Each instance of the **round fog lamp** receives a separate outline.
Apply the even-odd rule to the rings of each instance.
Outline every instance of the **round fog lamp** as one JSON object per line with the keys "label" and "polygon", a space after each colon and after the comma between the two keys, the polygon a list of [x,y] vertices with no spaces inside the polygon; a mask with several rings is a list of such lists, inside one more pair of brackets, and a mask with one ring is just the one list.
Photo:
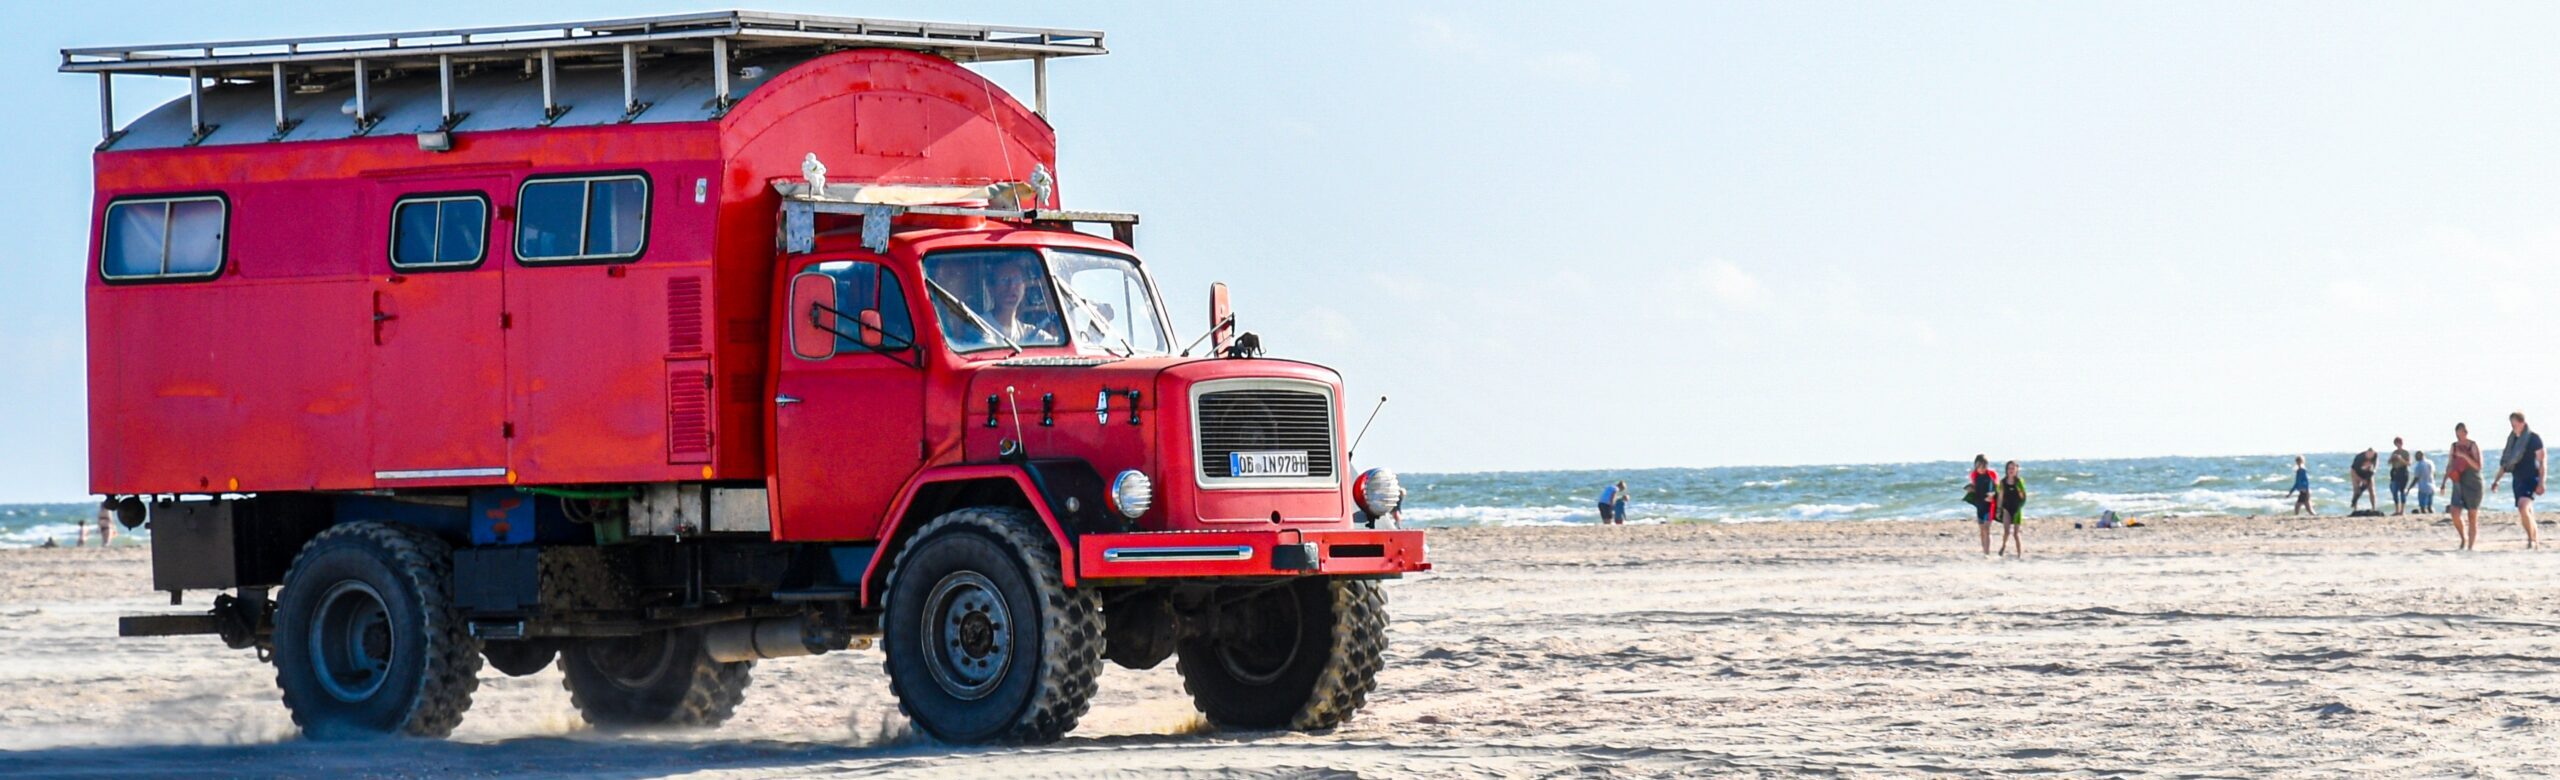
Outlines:
{"label": "round fog lamp", "polygon": [[1113,481],[1110,488],[1110,496],[1113,507],[1127,518],[1135,519],[1141,516],[1152,506],[1152,482],[1147,476],[1135,469],[1121,472]]}
{"label": "round fog lamp", "polygon": [[1384,517],[1397,512],[1404,497],[1404,492],[1394,472],[1384,468],[1376,468],[1365,472],[1354,482],[1353,489],[1355,502],[1372,517]]}

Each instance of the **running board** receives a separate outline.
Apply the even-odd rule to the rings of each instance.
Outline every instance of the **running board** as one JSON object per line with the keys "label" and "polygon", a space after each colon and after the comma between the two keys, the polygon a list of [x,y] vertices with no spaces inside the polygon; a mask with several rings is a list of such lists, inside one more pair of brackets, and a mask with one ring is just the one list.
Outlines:
{"label": "running board", "polygon": [[146,637],[220,634],[219,622],[213,614],[180,614],[176,615],[132,615],[119,617],[119,637]]}

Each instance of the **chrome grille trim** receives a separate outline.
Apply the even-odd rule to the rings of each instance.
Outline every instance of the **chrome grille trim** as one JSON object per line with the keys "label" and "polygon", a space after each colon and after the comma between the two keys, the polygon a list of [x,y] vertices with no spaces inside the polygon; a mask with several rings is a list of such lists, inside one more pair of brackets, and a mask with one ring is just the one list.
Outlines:
{"label": "chrome grille trim", "polygon": [[[1202,487],[1214,489],[1339,488],[1338,420],[1331,386],[1297,379],[1246,378],[1215,380],[1194,384],[1190,392],[1195,462],[1195,478]],[[1239,451],[1307,451],[1308,477],[1235,477],[1228,473],[1228,454]],[[1236,419],[1222,407],[1238,402],[1252,403],[1256,420]]]}

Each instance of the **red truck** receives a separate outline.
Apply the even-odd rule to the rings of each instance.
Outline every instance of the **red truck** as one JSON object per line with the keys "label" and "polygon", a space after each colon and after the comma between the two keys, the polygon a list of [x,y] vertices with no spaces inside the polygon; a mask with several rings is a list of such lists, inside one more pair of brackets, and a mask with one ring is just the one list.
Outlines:
{"label": "red truck", "polygon": [[[1135,214],[1060,209],[1056,137],[1045,116],[1048,60],[1105,53],[1101,32],[723,12],[582,23],[63,51],[62,71],[98,75],[102,101],[87,301],[91,485],[128,525],[149,524],[155,589],[220,591],[207,612],[126,617],[125,635],[214,634],[273,663],[284,703],[307,735],[447,735],[464,714],[483,665],[517,676],[558,664],[580,712],[596,727],[705,726],[730,717],[758,660],[878,645],[903,711],[943,741],[1037,743],[1059,738],[1086,712],[1103,660],[1143,670],[1175,657],[1187,691],[1214,724],[1245,729],[1328,729],[1363,706],[1386,645],[1383,580],[1430,568],[1421,531],[1400,528],[1395,475],[1350,466],[1339,375],[1323,366],[1264,357],[1213,289],[1210,332],[1180,343],[1134,244]],[[188,94],[117,127],[111,90],[118,75],[186,78]],[[962,64],[1028,60],[1040,95],[1030,109]]]}

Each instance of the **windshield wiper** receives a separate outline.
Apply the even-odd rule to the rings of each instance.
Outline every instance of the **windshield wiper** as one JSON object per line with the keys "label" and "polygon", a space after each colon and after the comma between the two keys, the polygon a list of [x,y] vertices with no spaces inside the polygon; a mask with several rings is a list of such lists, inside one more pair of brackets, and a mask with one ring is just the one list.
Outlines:
{"label": "windshield wiper", "polygon": [[[1109,321],[1100,315],[1098,305],[1075,291],[1053,273],[1051,277],[1062,295],[1070,300],[1087,321],[1105,336],[1119,341],[1123,350],[1118,357],[1133,357],[1136,351],[1133,343]],[[1106,344],[1105,351],[1110,351]]]}
{"label": "windshield wiper", "polygon": [[925,281],[930,292],[935,295],[938,301],[952,307],[956,307],[959,312],[967,316],[970,321],[984,332],[995,336],[1011,349],[1013,355],[1020,355],[1024,351],[1016,341],[995,327],[952,293],[931,279],[926,277]]}

